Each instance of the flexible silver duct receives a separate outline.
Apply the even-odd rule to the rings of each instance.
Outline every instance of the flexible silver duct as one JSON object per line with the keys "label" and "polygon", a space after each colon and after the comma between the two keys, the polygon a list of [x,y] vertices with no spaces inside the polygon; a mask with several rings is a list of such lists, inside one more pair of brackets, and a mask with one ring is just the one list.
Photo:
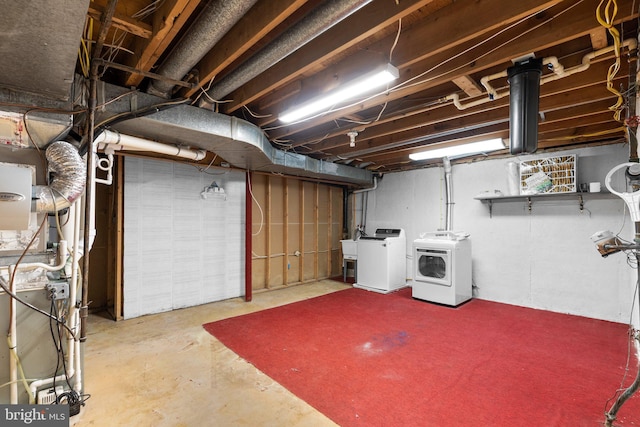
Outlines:
{"label": "flexible silver duct", "polygon": [[[202,13],[168,58],[158,70],[157,73],[175,80],[181,80],[219,41],[258,0],[236,0],[232,1],[218,0],[209,2]],[[149,86],[148,93],[167,98],[174,86],[168,82],[154,81]]]}
{"label": "flexible silver duct", "polygon": [[[314,10],[302,20],[270,43],[231,73],[212,86],[207,92],[210,98],[219,100],[263,72],[348,16],[373,0],[330,0]],[[206,105],[206,101],[202,100],[200,106]]]}
{"label": "flexible silver duct", "polygon": [[76,148],[68,142],[62,141],[56,141],[50,145],[46,150],[45,155],[48,162],[48,172],[52,174],[52,180],[49,186],[40,186],[34,187],[35,207],[35,212],[55,212],[70,206],[84,192],[86,177],[86,167]]}

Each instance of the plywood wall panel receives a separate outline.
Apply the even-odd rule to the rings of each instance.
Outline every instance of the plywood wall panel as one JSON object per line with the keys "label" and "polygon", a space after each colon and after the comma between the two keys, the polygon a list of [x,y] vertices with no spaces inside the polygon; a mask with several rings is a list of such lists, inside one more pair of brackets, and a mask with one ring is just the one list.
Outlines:
{"label": "plywood wall panel", "polygon": [[253,236],[254,253],[260,256],[254,257],[253,289],[270,289],[340,275],[341,269],[340,238],[342,234],[342,188],[285,177],[269,175],[254,175],[254,196],[264,210],[261,216],[254,203],[253,221],[255,234],[259,228],[260,217],[264,221],[261,232]]}

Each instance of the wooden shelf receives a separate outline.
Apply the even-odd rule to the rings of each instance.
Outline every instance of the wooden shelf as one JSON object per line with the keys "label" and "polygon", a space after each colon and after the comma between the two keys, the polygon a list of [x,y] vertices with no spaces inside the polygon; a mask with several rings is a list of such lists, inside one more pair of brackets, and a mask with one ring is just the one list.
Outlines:
{"label": "wooden shelf", "polygon": [[475,199],[487,204],[489,208],[490,217],[492,217],[492,213],[493,203],[525,201],[530,213],[532,211],[533,203],[536,201],[561,200],[575,200],[578,204],[580,212],[584,210],[584,200],[609,199],[615,199],[619,197],[609,192],[576,192],[574,193],[549,193],[525,195],[520,195],[508,196],[498,195],[476,196]]}

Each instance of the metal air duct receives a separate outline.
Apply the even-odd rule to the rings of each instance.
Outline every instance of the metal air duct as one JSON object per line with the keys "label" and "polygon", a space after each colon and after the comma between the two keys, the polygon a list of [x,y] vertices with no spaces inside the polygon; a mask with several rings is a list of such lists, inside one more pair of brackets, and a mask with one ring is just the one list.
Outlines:
{"label": "metal air duct", "polygon": [[[271,67],[351,14],[372,1],[373,0],[330,0],[314,10],[302,20],[274,40],[231,73],[216,83],[206,92],[211,99],[219,100]],[[199,106],[204,106],[208,103],[203,99]]]}
{"label": "metal air duct", "polygon": [[48,162],[48,170],[52,175],[52,179],[49,186],[38,186],[34,187],[35,207],[35,212],[55,212],[71,206],[76,199],[81,196],[84,191],[86,178],[86,167],[76,148],[68,142],[62,141],[56,141],[50,145],[46,150],[45,155]]}
{"label": "metal air duct", "polygon": [[514,155],[524,153],[533,153],[537,150],[538,136],[538,125],[540,82],[542,71],[542,59],[531,58],[506,69],[510,86],[510,153]]}
{"label": "metal air duct", "polygon": [[[258,0],[237,0],[231,1],[219,0],[209,3],[185,36],[158,70],[157,74],[176,80],[181,80],[219,41]],[[171,91],[174,86],[168,82],[155,80],[149,85],[148,92],[158,96],[169,97]]]}
{"label": "metal air duct", "polygon": [[2,41],[0,45],[2,56],[0,63],[0,85],[17,90],[32,93],[40,93],[53,99],[68,100],[70,96],[78,54],[78,49],[90,0],[22,0],[20,1],[3,1],[0,16],[0,28],[2,28]]}
{"label": "metal air duct", "polygon": [[[371,171],[341,164],[316,159],[289,151],[280,150],[272,146],[260,128],[246,121],[198,107],[182,104],[146,115],[138,115],[127,120],[109,123],[110,129],[121,133],[188,149],[200,148],[217,154],[234,167],[254,171],[279,173],[365,187],[373,183],[373,175]],[[103,110],[96,113],[96,121],[100,122],[131,111],[132,101],[142,110],[163,101],[159,98],[145,93],[136,93],[133,99],[120,99],[105,106]],[[127,89],[106,84],[102,88],[108,92],[101,95],[108,99],[118,98]]]}

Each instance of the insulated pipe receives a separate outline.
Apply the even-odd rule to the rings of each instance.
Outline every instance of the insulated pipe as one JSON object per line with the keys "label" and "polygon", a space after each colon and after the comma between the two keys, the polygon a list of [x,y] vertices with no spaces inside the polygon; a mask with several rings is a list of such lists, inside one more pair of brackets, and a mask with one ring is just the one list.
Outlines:
{"label": "insulated pipe", "polygon": [[68,142],[62,141],[56,141],[48,146],[45,152],[45,156],[48,161],[48,170],[54,175],[49,186],[35,186],[34,191],[36,199],[34,205],[35,212],[56,212],[68,207],[83,194],[86,177],[86,172],[85,165],[76,148]]}
{"label": "insulated pipe", "polygon": [[[614,46],[609,46],[584,55],[581,64],[567,69],[559,61],[557,57],[553,56],[543,58],[543,64],[551,64],[553,68],[553,73],[542,76],[540,80],[540,85],[576,74],[587,70],[591,65],[591,61],[599,56],[610,53],[614,50]],[[443,99],[452,101],[459,110],[463,110],[477,106],[493,100],[499,99],[507,95],[508,91],[499,92],[490,85],[489,81],[503,77],[507,77],[507,71],[497,73],[483,77],[481,81],[482,86],[486,89],[488,97],[480,99],[463,104],[460,101],[459,95],[455,93],[447,96]],[[620,46],[626,47],[631,51],[636,50],[639,42],[635,39],[626,39]]]}
{"label": "insulated pipe", "polygon": [[112,150],[114,151],[127,150],[151,152],[179,157],[195,161],[203,160],[206,156],[206,150],[196,150],[174,146],[119,133],[114,131],[106,130],[99,135],[94,139],[95,150],[103,150],[108,153]]}
{"label": "insulated pipe", "polygon": [[[220,100],[235,90],[306,44],[351,14],[372,1],[373,0],[328,0],[314,10],[302,20],[293,26],[274,40],[231,73],[216,83],[207,91],[207,95],[214,100]],[[201,108],[209,104],[203,99],[200,103]]]}
{"label": "insulated pipe", "polygon": [[[235,0],[231,1],[217,0],[208,3],[189,31],[158,70],[157,74],[176,80],[181,80],[202,59],[258,0]],[[154,81],[149,86],[147,92],[154,95],[169,98],[174,85],[165,81]]]}

